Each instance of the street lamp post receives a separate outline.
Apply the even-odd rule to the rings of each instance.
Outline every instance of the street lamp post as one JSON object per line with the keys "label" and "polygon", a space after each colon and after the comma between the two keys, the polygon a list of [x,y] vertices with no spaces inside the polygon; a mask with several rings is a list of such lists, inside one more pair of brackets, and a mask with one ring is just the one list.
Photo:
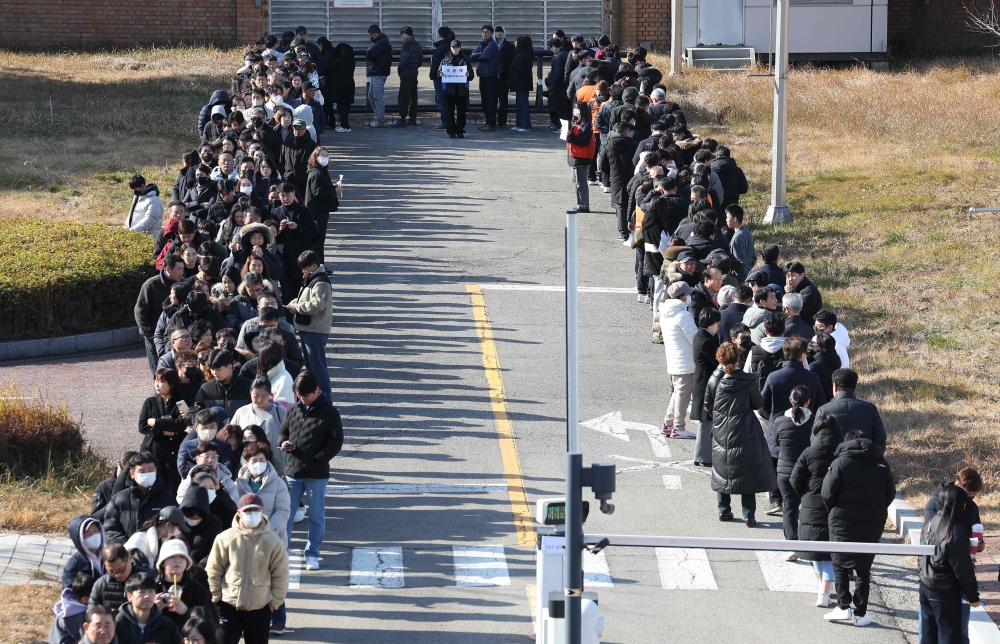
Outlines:
{"label": "street lamp post", "polygon": [[772,224],[791,223],[792,219],[786,198],[787,130],[787,86],[789,66],[788,37],[789,29],[789,0],[777,0],[776,25],[776,65],[774,71],[774,105],[773,128],[771,202],[766,212],[763,222]]}

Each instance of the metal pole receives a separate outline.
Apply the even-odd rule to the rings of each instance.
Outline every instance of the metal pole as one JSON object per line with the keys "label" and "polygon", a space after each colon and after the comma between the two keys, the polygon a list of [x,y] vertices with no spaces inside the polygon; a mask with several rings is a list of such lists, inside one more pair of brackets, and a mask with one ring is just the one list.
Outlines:
{"label": "metal pole", "polygon": [[579,444],[578,388],[578,321],[577,260],[577,213],[568,211],[566,223],[566,307],[567,425],[566,494],[566,555],[564,575],[565,614],[566,622],[566,644],[579,644],[581,639],[582,556],[583,542],[582,507],[582,457]]}
{"label": "metal pole", "polygon": [[908,556],[933,555],[937,547],[931,545],[811,541],[766,540],[753,539],[663,536],[586,534],[584,538],[585,544],[596,544],[604,539],[608,539],[611,546],[644,547],[669,547],[736,550],[771,551],[784,551],[857,553]]}
{"label": "metal pole", "polygon": [[1000,208],[996,207],[984,207],[978,208],[974,207],[970,207],[968,211],[969,213],[990,212],[1000,212]]}
{"label": "metal pole", "polygon": [[671,0],[671,63],[669,76],[681,76],[682,72],[681,68],[683,47],[682,40],[683,4],[683,0]]}
{"label": "metal pole", "polygon": [[777,0],[776,35],[776,59],[774,77],[774,105],[773,128],[771,201],[763,221],[765,223],[792,223],[792,217],[786,202],[787,123],[787,86],[789,66],[788,38],[789,28],[789,0]]}

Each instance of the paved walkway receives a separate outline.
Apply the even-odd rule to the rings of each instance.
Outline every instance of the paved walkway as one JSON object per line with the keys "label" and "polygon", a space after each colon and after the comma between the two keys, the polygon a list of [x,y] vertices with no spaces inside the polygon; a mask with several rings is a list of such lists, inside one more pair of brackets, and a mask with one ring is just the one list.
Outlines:
{"label": "paved walkway", "polygon": [[39,535],[0,534],[0,585],[14,585],[32,583],[51,583],[60,581],[63,566],[74,550],[72,543],[69,538],[56,538]]}

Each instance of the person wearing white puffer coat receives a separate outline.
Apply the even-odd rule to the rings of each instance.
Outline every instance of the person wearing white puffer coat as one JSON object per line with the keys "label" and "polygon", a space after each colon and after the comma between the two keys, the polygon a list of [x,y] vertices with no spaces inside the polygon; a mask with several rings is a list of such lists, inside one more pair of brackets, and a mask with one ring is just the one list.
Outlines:
{"label": "person wearing white puffer coat", "polygon": [[686,430],[686,424],[696,368],[694,358],[694,339],[698,329],[694,319],[687,309],[687,301],[693,289],[683,281],[671,283],[667,290],[668,298],[659,305],[660,322],[667,364],[667,371],[671,378],[672,390],[667,412],[662,427],[662,432],[673,438],[694,438],[695,434]]}

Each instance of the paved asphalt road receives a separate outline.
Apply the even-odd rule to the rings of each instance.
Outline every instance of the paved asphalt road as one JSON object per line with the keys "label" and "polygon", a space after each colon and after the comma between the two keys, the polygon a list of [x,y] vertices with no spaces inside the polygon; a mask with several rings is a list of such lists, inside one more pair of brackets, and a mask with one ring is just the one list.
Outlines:
{"label": "paved asphalt road", "polygon": [[[481,285],[502,371],[504,390],[529,500],[562,494],[565,440],[564,304],[562,292],[494,288],[508,284],[559,285],[563,282],[563,225],[573,193],[562,144],[537,120],[534,134],[482,134],[471,127],[465,141],[450,141],[427,117],[423,127],[396,131],[356,127],[352,134],[324,136],[333,149],[332,172],[344,175],[343,209],[331,221],[327,256],[335,274],[335,320],[329,351],[334,397],[344,418],[347,441],[334,464],[321,571],[294,570],[286,642],[425,642],[464,644],[524,642],[532,629],[527,586],[534,584],[533,547],[518,545],[468,284]],[[825,624],[814,601],[811,569],[746,552],[683,552],[611,547],[591,570],[608,621],[603,641],[616,643],[706,641],[839,644],[905,642],[914,604],[890,614],[877,587],[872,592],[872,627]],[[758,495],[758,528],[719,523],[707,473],[681,464],[691,459],[692,441],[669,441],[656,449],[642,432],[632,431],[629,442],[582,427],[584,461],[614,461],[619,468],[615,515],[591,514],[587,532],[781,538],[780,521],[763,515],[765,495]],[[599,292],[580,294],[580,416],[583,421],[619,411],[625,421],[659,426],[669,391],[662,346],[650,344],[651,312],[629,292]],[[1,367],[0,377],[49,388],[83,416],[89,438],[106,454],[138,443],[134,420],[144,395],[145,362],[139,350]],[[633,288],[633,252],[620,245],[606,194],[595,193],[590,214],[580,216],[580,285],[616,289]],[[905,573],[910,563],[888,559],[879,568]],[[297,532],[292,548],[301,548],[303,533]]]}

